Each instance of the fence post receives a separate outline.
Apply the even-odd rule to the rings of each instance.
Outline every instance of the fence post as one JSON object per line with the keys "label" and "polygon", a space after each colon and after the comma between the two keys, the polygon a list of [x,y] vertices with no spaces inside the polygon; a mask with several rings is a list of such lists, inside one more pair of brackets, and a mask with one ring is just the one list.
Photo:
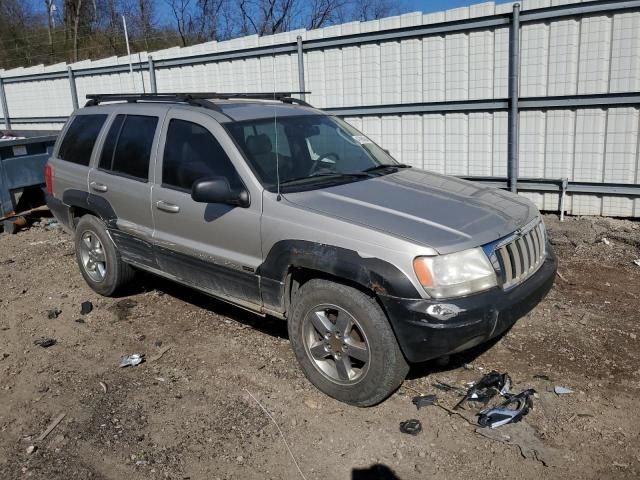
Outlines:
{"label": "fence post", "polygon": [[[299,91],[301,92],[305,92],[305,85],[304,62],[304,58],[302,40],[302,38],[299,34],[297,37],[297,52],[298,62],[299,84]],[[306,94],[302,93],[300,98],[304,101],[306,101]]]}
{"label": "fence post", "polygon": [[5,130],[11,130],[11,124],[10,117],[8,109],[6,96],[5,94],[4,83],[2,77],[0,77],[0,100],[2,107],[4,115]]}
{"label": "fence post", "polygon": [[508,125],[508,180],[510,191],[517,194],[517,188],[519,168],[519,149],[518,106],[519,84],[520,56],[519,39],[520,19],[519,21],[520,5],[516,3],[513,6],[510,28],[509,45],[509,76],[508,80],[509,100]]}
{"label": "fence post", "polygon": [[71,66],[67,67],[68,72],[68,76],[70,91],[71,98],[74,111],[78,109],[79,107],[76,86],[75,79],[73,71]]}
{"label": "fence post", "polygon": [[157,85],[156,81],[155,68],[153,58],[151,55],[148,55],[148,62],[149,74],[151,90],[152,93],[157,93]]}

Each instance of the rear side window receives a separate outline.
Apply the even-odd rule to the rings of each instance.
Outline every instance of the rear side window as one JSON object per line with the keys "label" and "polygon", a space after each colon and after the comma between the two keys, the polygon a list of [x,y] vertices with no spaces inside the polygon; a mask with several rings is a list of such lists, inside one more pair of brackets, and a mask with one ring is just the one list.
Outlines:
{"label": "rear side window", "polygon": [[68,128],[60,146],[58,153],[58,158],[67,161],[85,166],[89,165],[91,156],[96,140],[107,117],[107,114],[93,114],[91,115],[77,115]]}
{"label": "rear side window", "polygon": [[152,147],[156,129],[158,122],[158,118],[153,116],[129,115],[120,114],[114,119],[104,144],[99,165],[101,169],[120,174],[140,180],[147,181]]}
{"label": "rear side window", "polygon": [[227,178],[232,188],[242,188],[242,183],[231,161],[220,144],[208,130],[200,125],[187,121],[172,119],[169,124],[163,158],[162,177],[162,186],[185,190],[191,190],[193,183],[200,179],[217,176],[222,176]]}

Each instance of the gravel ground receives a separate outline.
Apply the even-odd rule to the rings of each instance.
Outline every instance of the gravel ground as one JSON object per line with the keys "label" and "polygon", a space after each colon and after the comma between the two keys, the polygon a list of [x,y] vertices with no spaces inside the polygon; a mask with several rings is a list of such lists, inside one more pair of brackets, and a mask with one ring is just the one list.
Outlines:
{"label": "gravel ground", "polygon": [[[275,478],[340,479],[598,478],[637,478],[640,474],[640,422],[636,412],[640,386],[640,267],[632,262],[640,257],[640,225],[635,222],[587,217],[569,218],[562,224],[553,216],[544,217],[559,258],[561,275],[547,298],[500,340],[453,358],[447,366],[435,362],[414,366],[402,388],[379,406],[361,409],[338,403],[315,390],[298,369],[282,321],[260,317],[151,276],[140,275],[126,298],[101,298],[86,286],[76,266],[71,237],[43,218],[19,234],[0,236],[0,478],[95,479],[250,479]],[[516,391],[531,387],[538,391],[533,410],[522,422],[491,431],[476,427],[473,409],[454,416],[445,410],[457,402],[458,395],[433,388],[435,380],[462,386],[493,369],[510,373]],[[417,392],[437,393],[444,408],[433,406],[416,411],[410,400]],[[399,432],[398,424],[409,418],[421,419],[423,432],[414,437]],[[145,353],[147,361],[136,367],[118,368],[121,355]],[[302,473],[297,470],[277,428],[255,400],[266,408],[286,439]],[[61,413],[64,419],[42,440],[37,439]],[[38,347],[33,341],[51,337],[58,342],[49,348]],[[561,397],[551,391],[558,384],[575,392]],[[93,312],[81,316],[80,303],[93,302]],[[56,319],[48,312],[59,309]]]}

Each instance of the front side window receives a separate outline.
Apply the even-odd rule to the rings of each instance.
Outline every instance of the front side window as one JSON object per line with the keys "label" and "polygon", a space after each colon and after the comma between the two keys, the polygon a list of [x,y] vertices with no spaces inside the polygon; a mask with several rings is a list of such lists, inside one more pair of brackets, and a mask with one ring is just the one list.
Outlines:
{"label": "front side window", "polygon": [[92,152],[97,138],[107,117],[107,114],[91,114],[89,115],[77,115],[73,120],[66,132],[65,136],[59,148],[58,157],[63,160],[82,165],[88,166],[90,162]]}
{"label": "front side window", "polygon": [[181,190],[190,191],[195,181],[202,179],[219,176],[226,177],[232,188],[242,188],[242,183],[231,161],[220,144],[210,132],[202,126],[192,122],[176,119],[172,119],[169,123],[163,159],[162,174],[162,186]]}
{"label": "front side window", "polygon": [[345,122],[332,117],[320,115],[298,116],[264,119],[224,124],[237,143],[251,166],[265,187],[273,192],[279,179],[281,185],[291,186],[297,184],[325,183],[339,178],[343,181],[349,179],[368,178],[367,173],[380,167],[397,165],[394,159],[367,137]]}
{"label": "front side window", "polygon": [[140,180],[147,181],[153,141],[159,118],[154,116],[130,115],[121,114],[116,116],[111,126],[103,147],[99,165],[101,169],[120,174]]}

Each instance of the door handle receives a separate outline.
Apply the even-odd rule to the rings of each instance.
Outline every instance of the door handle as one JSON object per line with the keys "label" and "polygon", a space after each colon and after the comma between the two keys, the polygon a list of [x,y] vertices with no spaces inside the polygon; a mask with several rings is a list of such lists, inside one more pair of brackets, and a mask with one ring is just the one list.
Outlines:
{"label": "door handle", "polygon": [[172,204],[161,200],[157,202],[156,203],[156,207],[160,210],[170,213],[177,213],[180,211],[180,207],[178,205]]}
{"label": "door handle", "polygon": [[90,185],[91,188],[96,191],[101,192],[107,192],[108,190],[108,186],[104,184],[96,182],[91,182]]}

